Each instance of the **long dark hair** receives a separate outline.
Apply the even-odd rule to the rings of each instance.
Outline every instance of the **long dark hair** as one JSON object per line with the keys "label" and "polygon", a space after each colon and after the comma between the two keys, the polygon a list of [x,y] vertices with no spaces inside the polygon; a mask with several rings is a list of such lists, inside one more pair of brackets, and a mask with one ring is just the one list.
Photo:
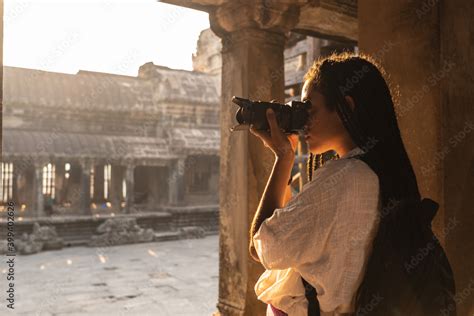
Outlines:
{"label": "long dark hair", "polygon": [[[378,166],[386,175],[390,175],[388,183],[381,183],[381,187],[395,199],[409,196],[420,197],[416,178],[401,137],[396,117],[392,95],[384,76],[383,68],[368,56],[358,56],[347,53],[331,55],[314,63],[304,78],[312,81],[312,86],[325,96],[328,107],[337,111],[354,142],[376,160]],[[349,95],[354,100],[355,108],[352,112],[344,97]]]}
{"label": "long dark hair", "polygon": [[[330,56],[316,61],[305,76],[305,80],[311,80],[311,87],[322,93],[326,99],[326,103],[329,109],[337,111],[343,123],[356,145],[366,152],[364,161],[378,174],[381,198],[380,220],[378,230],[373,243],[373,248],[368,260],[366,274],[356,294],[356,309],[359,314],[364,314],[360,309],[370,303],[372,294],[368,289],[373,289],[378,282],[376,274],[369,274],[373,270],[377,270],[380,265],[386,265],[391,251],[396,248],[396,240],[400,238],[406,230],[404,226],[409,220],[399,220],[403,217],[409,218],[410,214],[397,214],[401,208],[394,207],[398,202],[410,199],[419,200],[420,195],[415,175],[400,134],[394,107],[394,100],[388,84],[384,77],[386,72],[370,57],[344,53]],[[313,169],[321,165],[320,156],[311,155],[308,164],[308,173],[311,177]],[[356,106],[353,112],[344,97],[351,96]],[[377,284],[381,287],[394,287],[394,284]]]}

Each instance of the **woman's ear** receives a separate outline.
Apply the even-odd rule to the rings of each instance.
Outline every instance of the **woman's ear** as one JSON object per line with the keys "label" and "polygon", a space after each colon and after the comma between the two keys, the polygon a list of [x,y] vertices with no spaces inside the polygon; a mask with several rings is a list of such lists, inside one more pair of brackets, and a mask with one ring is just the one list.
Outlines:
{"label": "woman's ear", "polygon": [[355,104],[353,98],[350,96],[345,96],[345,99],[351,109],[352,113],[355,109]]}

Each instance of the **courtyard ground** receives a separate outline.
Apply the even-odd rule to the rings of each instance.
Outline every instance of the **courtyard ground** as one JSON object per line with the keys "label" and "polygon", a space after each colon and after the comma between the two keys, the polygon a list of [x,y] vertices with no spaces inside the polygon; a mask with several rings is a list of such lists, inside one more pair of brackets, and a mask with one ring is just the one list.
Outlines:
{"label": "courtyard ground", "polygon": [[[2,305],[0,309],[0,315],[154,315],[165,316],[169,315],[210,316],[216,309],[218,290],[218,235],[195,239],[125,245],[103,248],[79,247],[66,248],[58,251],[49,251],[27,256],[16,256],[15,275],[15,312],[6,309],[5,293],[6,287],[2,281]],[[6,279],[6,265],[1,264],[2,280]]]}

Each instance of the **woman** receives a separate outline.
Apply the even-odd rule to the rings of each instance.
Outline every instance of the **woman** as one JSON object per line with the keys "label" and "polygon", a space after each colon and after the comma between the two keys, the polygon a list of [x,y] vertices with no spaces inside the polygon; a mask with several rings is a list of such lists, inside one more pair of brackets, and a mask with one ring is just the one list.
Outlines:
{"label": "woman", "polygon": [[[288,180],[293,166],[297,136],[287,136],[279,129],[273,112],[269,110],[267,114],[271,133],[251,129],[274,153],[276,159],[251,227],[250,236],[250,252],[253,258],[261,263],[266,269],[257,282],[255,289],[258,299],[268,304],[267,315],[308,316],[308,301],[305,296],[305,284],[316,289],[321,315],[349,315],[355,313],[359,304],[358,295],[376,238],[382,225],[382,210],[389,208],[392,202],[405,198],[420,198],[415,176],[400,136],[390,91],[380,69],[368,58],[345,53],[333,55],[315,62],[306,75],[302,93],[302,100],[309,100],[312,106],[305,132],[305,139],[312,154],[309,161],[312,180],[305,185],[299,194],[291,198]],[[326,162],[313,172],[314,156],[334,149],[340,158]],[[369,158],[371,166],[359,159],[350,159],[362,154]],[[384,298],[374,297],[375,303]]]}

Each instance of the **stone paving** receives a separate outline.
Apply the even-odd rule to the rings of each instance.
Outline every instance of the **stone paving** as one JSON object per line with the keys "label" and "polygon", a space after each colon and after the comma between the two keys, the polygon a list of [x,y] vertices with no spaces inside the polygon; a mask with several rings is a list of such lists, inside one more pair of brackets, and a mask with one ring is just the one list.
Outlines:
{"label": "stone paving", "polygon": [[105,248],[76,247],[55,251],[49,251],[27,256],[17,256],[15,268],[15,312],[6,308],[5,263],[0,266],[2,281],[0,315],[175,315],[212,315],[216,310],[218,290],[218,236],[214,235],[199,239],[195,239],[116,246]]}

